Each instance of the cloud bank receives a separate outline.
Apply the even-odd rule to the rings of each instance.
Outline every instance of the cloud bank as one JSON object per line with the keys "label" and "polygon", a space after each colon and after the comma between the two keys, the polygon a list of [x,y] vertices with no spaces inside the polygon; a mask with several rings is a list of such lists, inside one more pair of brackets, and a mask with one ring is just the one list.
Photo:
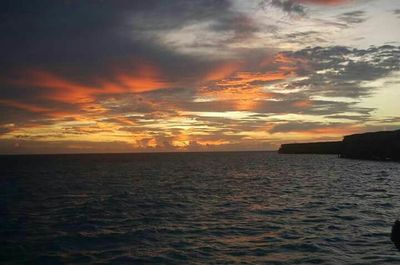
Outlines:
{"label": "cloud bank", "polygon": [[[376,108],[361,104],[367,98],[374,97],[387,77],[399,71],[400,47],[395,43],[366,47],[339,45],[329,35],[355,30],[373,16],[368,10],[350,1],[203,1],[30,1],[28,5],[10,1],[2,1],[1,41],[4,45],[0,51],[2,71],[0,75],[0,153],[179,151],[256,150],[276,149],[281,142],[338,139],[343,134],[393,126],[400,123],[395,112],[391,117],[374,117]],[[324,19],[314,17],[314,7],[329,13]]]}

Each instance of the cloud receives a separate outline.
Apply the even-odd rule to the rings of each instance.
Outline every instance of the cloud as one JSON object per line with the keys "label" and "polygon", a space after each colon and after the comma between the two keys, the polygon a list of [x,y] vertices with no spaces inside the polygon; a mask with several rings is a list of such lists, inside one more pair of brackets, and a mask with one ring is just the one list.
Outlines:
{"label": "cloud", "polygon": [[263,4],[269,4],[274,7],[281,9],[285,12],[290,13],[294,13],[303,16],[306,14],[306,5],[312,4],[321,5],[337,5],[346,3],[349,0],[271,0],[269,1],[264,1]]}
{"label": "cloud", "polygon": [[338,17],[339,19],[340,20],[349,25],[355,24],[359,24],[364,22],[365,20],[366,22],[365,11],[357,10],[358,11],[353,11],[344,13],[342,14]]}
{"label": "cloud", "polygon": [[[161,75],[155,67],[148,65],[142,65],[136,69],[132,69],[131,72],[117,72],[109,81],[100,77],[96,77],[92,80],[90,79],[83,83],[69,80],[66,78],[47,71],[33,70],[22,71],[4,79],[5,84],[18,90],[20,88],[31,87],[35,88],[36,92],[35,98],[69,104],[94,106],[93,104],[97,98],[104,95],[133,94],[137,94],[169,88],[172,84],[162,79]],[[2,100],[1,103],[34,112],[48,112],[49,109],[40,108],[28,103],[18,102],[15,100]]]}
{"label": "cloud", "polygon": [[308,31],[304,32],[300,32],[290,33],[286,34],[283,38],[288,41],[293,43],[297,43],[302,44],[308,41],[313,40],[314,42],[323,43],[327,42],[328,41],[324,39],[320,32],[314,31]]}
{"label": "cloud", "polygon": [[2,44],[0,66],[3,70],[0,77],[0,140],[10,152],[35,151],[43,144],[45,151],[90,152],[109,150],[152,151],[258,149],[257,144],[266,148],[276,147],[285,131],[290,137],[317,139],[325,134],[332,139],[347,130],[377,126],[387,126],[389,122],[373,119],[374,109],[359,103],[375,93],[381,79],[398,70],[400,47],[387,45],[365,48],[333,45],[338,42],[337,33],[352,34],[354,27],[374,15],[369,9],[358,5],[333,8],[336,4],[345,4],[352,1],[298,1],[290,0],[252,1],[177,0],[173,1],[30,1],[24,4],[7,0],[0,3],[1,11],[0,40]]}
{"label": "cloud", "polygon": [[33,104],[18,102],[19,101],[10,100],[0,99],[0,104],[3,105],[11,107],[14,107],[28,112],[39,113],[46,113],[51,111],[51,109],[34,105]]}
{"label": "cloud", "polygon": [[400,18],[400,9],[395,9],[394,11],[393,9],[393,13],[396,17],[397,15],[397,18]]}
{"label": "cloud", "polygon": [[[345,134],[351,132],[350,128],[354,127],[354,125],[343,123],[332,123],[310,122],[287,122],[283,123],[279,123],[273,127],[270,131],[272,133],[298,132],[306,132],[311,134],[322,133],[339,133]],[[355,128],[354,131],[360,130],[359,128]]]}
{"label": "cloud", "polygon": [[[226,130],[236,133],[264,128],[267,132],[272,124],[266,125],[264,119],[250,118],[244,122],[237,118],[218,120],[209,117],[202,119],[203,124],[197,124],[187,117],[187,113],[197,116],[211,112],[215,113],[244,112],[269,116],[298,114],[325,117],[332,120],[341,118],[358,122],[364,122],[373,109],[359,106],[355,103],[374,93],[374,87],[365,83],[382,78],[400,68],[396,63],[400,53],[399,47],[391,46],[373,47],[365,50],[334,46],[309,48],[296,51],[281,52],[272,57],[268,55],[257,60],[243,61],[223,61],[212,66],[208,72],[204,71],[189,87],[178,88],[175,82],[169,82],[162,71],[152,66],[143,65],[122,79],[120,70],[109,75],[109,80],[93,77],[83,81],[73,80],[44,71],[17,72],[17,79],[7,79],[9,88],[13,91],[30,87],[34,89],[26,98],[23,93],[9,94],[8,98],[2,98],[0,104],[5,110],[2,125],[13,123],[14,127],[5,131],[10,136],[23,136],[28,127],[32,136],[50,136],[51,128],[55,126],[64,136],[71,139],[78,135],[104,137],[121,132],[117,139],[125,139],[131,134],[135,135],[136,142],[147,139],[157,147],[171,148],[181,141],[187,145],[194,137],[179,138],[173,137],[169,134],[177,128],[191,128],[195,131],[207,131],[212,134]],[[168,134],[157,138],[152,133],[162,134],[163,130]],[[198,144],[205,143],[204,139],[194,139]],[[214,137],[215,143],[224,141]],[[169,138],[171,146],[165,145]]]}
{"label": "cloud", "polygon": [[371,119],[370,115],[369,114],[359,115],[345,115],[336,114],[332,115],[326,116],[326,118],[333,119],[347,120],[356,121],[367,121]]}
{"label": "cloud", "polygon": [[[183,25],[211,21],[219,22],[229,24],[223,21],[239,15],[228,12],[230,5],[229,1],[215,1],[211,0],[193,1],[146,1],[146,3],[139,1],[66,1],[56,2],[47,0],[41,1],[31,1],[29,5],[7,0],[1,2],[2,18],[0,40],[2,44],[0,55],[2,59],[0,64],[6,68],[24,65],[44,66],[61,69],[66,65],[72,66],[76,69],[75,73],[86,74],[102,72],[107,75],[109,63],[134,60],[138,61],[142,59],[142,55],[146,55],[146,59],[155,60],[171,65],[187,62],[179,55],[179,60],[174,57],[174,52],[155,40],[155,33],[178,29]],[[239,27],[243,27],[243,23],[239,23]],[[221,14],[226,14],[222,19]]]}
{"label": "cloud", "polygon": [[301,5],[297,3],[293,0],[271,0],[270,3],[273,6],[281,9],[286,12],[291,13],[296,13],[302,15],[306,14],[305,13],[305,8]]}
{"label": "cloud", "polygon": [[349,2],[349,0],[294,0],[295,2],[307,4],[311,4],[326,5],[334,5],[343,4]]}
{"label": "cloud", "polygon": [[322,96],[351,98],[355,99],[370,95],[373,91],[373,88],[362,85],[367,82],[382,78],[395,71],[399,70],[399,65],[394,63],[400,55],[400,47],[385,45],[387,46],[373,47],[364,50],[360,49],[351,49],[344,47],[337,46],[324,48],[320,47],[305,49],[295,52],[284,53],[286,57],[299,57],[308,62],[308,69],[301,67],[297,70],[297,74],[307,76],[307,78],[299,81],[295,81],[288,85],[288,88],[298,87],[302,87],[307,91]]}

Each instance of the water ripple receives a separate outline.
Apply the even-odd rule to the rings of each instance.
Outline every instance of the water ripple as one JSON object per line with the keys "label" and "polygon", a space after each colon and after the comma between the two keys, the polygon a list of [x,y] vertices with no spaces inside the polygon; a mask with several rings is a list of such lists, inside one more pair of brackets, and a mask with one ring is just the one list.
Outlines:
{"label": "water ripple", "polygon": [[235,153],[150,154],[0,157],[0,235],[2,242],[0,253],[0,263],[9,264],[236,264],[399,264],[400,256],[389,240],[391,224],[399,216],[400,196],[400,164],[338,159],[334,156],[310,155],[281,155],[265,152]]}

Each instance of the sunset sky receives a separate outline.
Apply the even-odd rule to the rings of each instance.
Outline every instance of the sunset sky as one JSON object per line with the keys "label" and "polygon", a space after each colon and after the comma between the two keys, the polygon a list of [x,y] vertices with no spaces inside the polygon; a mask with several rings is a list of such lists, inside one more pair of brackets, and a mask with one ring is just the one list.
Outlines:
{"label": "sunset sky", "polygon": [[343,135],[359,132],[400,129],[400,0],[179,0],[152,1],[92,0],[82,1],[28,0],[24,1],[6,0],[0,2],[0,153],[56,153],[111,152],[262,150],[276,150],[281,143],[294,142],[340,140]]}

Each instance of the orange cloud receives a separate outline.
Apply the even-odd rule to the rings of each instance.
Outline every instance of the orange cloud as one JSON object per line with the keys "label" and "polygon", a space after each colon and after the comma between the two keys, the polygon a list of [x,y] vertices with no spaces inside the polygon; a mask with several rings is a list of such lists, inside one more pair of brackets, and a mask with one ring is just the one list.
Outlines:
{"label": "orange cloud", "polygon": [[325,136],[335,136],[342,137],[343,135],[347,135],[355,133],[360,131],[361,129],[359,126],[351,124],[346,125],[342,124],[334,126],[330,125],[325,126],[327,127],[322,127],[311,129],[300,129],[296,130],[294,129],[290,131],[300,133],[303,135],[306,136],[320,135]]}
{"label": "orange cloud", "polygon": [[238,111],[251,111],[257,109],[261,102],[260,100],[239,100],[235,101],[235,110]]}
{"label": "orange cloud", "polygon": [[131,126],[136,125],[136,123],[125,117],[119,116],[121,117],[115,117],[113,118],[119,122],[124,125],[128,125]]}
{"label": "orange cloud", "polygon": [[289,57],[282,53],[278,53],[273,57],[268,56],[261,61],[260,66],[263,67],[275,64],[279,66],[284,65],[291,65],[295,63],[294,59]]}
{"label": "orange cloud", "polygon": [[235,110],[242,111],[247,111],[256,109],[264,100],[273,98],[274,94],[266,92],[264,88],[264,85],[269,82],[283,80],[294,75],[294,71],[296,70],[296,62],[287,57],[282,54],[279,54],[268,61],[263,61],[260,66],[269,66],[275,64],[279,67],[275,67],[276,71],[259,72],[241,71],[235,71],[240,68],[240,63],[235,63],[225,64],[215,69],[206,79],[204,86],[199,89],[197,94],[200,99],[208,101],[218,101],[227,106],[232,106]]}
{"label": "orange cloud", "polygon": [[222,87],[237,86],[248,87],[251,83],[256,82],[267,82],[281,80],[287,78],[286,74],[281,72],[264,73],[254,72],[238,72],[231,78],[222,80],[218,82],[217,83],[218,86]]}
{"label": "orange cloud", "polygon": [[330,135],[337,135],[341,137],[344,135],[347,135],[355,133],[360,131],[361,128],[357,126],[353,125],[347,125],[349,126],[342,125],[339,127],[331,127],[319,128],[311,130],[306,132],[308,134]]}
{"label": "orange cloud", "polygon": [[226,63],[218,66],[207,74],[204,79],[206,81],[218,80],[223,79],[229,76],[239,69],[241,65],[241,63],[237,62],[229,62],[231,63]]}
{"label": "orange cloud", "polygon": [[284,77],[278,73],[266,74],[246,72],[239,72],[232,78],[221,80],[216,83],[217,88],[205,86],[198,91],[198,96],[213,101],[218,101],[222,104],[232,105],[235,110],[242,111],[255,110],[262,100],[273,98],[273,94],[264,91],[262,86],[258,85],[252,85],[252,82],[263,82],[276,80],[280,80]]}
{"label": "orange cloud", "polygon": [[218,139],[214,140],[196,140],[196,143],[202,146],[216,146],[220,145],[229,144],[230,142],[226,140],[221,139]]}
{"label": "orange cloud", "polygon": [[234,87],[230,87],[220,90],[205,90],[198,95],[211,98],[218,100],[253,100],[269,98],[271,97],[271,94],[263,92],[259,87],[255,87],[247,89],[238,88]]}
{"label": "orange cloud", "polygon": [[261,60],[260,67],[274,67],[278,70],[277,71],[282,73],[286,75],[294,75],[295,72],[301,67],[301,68],[310,70],[311,67],[308,61],[303,58],[299,57],[288,57],[286,54],[282,53],[277,53],[273,58],[267,57],[263,60],[262,61]]}
{"label": "orange cloud", "polygon": [[[269,82],[283,80],[295,76],[296,71],[300,64],[305,67],[306,62],[300,58],[292,58],[287,56],[283,53],[279,53],[272,57],[268,55],[258,66],[271,68],[277,70],[262,72],[238,71],[242,65],[238,62],[234,62],[223,64],[217,67],[206,76],[204,86],[198,90],[197,94],[202,100],[219,101],[223,104],[232,106],[237,110],[254,110],[263,100],[274,98],[274,93],[267,93],[264,88],[265,84]],[[296,102],[295,106],[301,107],[305,108],[311,106],[311,102],[307,101]]]}
{"label": "orange cloud", "polygon": [[169,84],[161,80],[159,71],[154,66],[141,66],[133,73],[129,74],[125,72],[116,73],[114,80],[88,80],[95,85],[88,85],[75,82],[47,71],[29,70],[22,73],[23,78],[8,80],[9,83],[20,86],[30,86],[46,89],[41,91],[41,97],[47,99],[65,103],[87,103],[94,102],[98,95],[129,93],[140,93],[167,88]]}
{"label": "orange cloud", "polygon": [[301,108],[310,108],[312,105],[312,101],[310,100],[300,100],[302,101],[297,101],[294,103],[292,104],[295,106]]}
{"label": "orange cloud", "polygon": [[213,101],[218,101],[222,104],[226,104],[231,105],[236,110],[240,111],[244,111],[256,109],[259,104],[262,100],[268,99],[273,97],[272,93],[263,92],[261,87],[241,88],[233,87],[229,87],[219,90],[205,90],[199,93],[200,96],[207,98]]}
{"label": "orange cloud", "polygon": [[136,93],[140,93],[152,91],[161,89],[170,86],[166,82],[162,81],[160,77],[161,75],[160,71],[155,67],[151,65],[144,65],[139,68],[134,74],[125,74],[127,73],[118,74],[117,77],[123,87],[124,87],[130,92]]}
{"label": "orange cloud", "polygon": [[[10,100],[0,99],[0,105],[3,105],[20,109],[29,112],[36,113],[40,113],[46,116],[46,117],[57,118],[63,118],[67,117],[76,119],[77,120],[87,120],[83,118],[79,115],[79,114],[67,111],[62,111],[56,110],[53,108],[48,108],[35,105],[36,104],[27,103],[15,100]],[[37,125],[38,128],[41,125]]]}
{"label": "orange cloud", "polygon": [[11,80],[8,82],[14,85],[25,86],[31,86],[39,88],[47,89],[40,91],[41,97],[61,102],[70,103],[76,103],[84,101],[90,101],[89,91],[93,91],[92,87],[83,85],[66,80],[58,76],[48,72],[43,71],[31,70],[22,72],[23,78]]}

